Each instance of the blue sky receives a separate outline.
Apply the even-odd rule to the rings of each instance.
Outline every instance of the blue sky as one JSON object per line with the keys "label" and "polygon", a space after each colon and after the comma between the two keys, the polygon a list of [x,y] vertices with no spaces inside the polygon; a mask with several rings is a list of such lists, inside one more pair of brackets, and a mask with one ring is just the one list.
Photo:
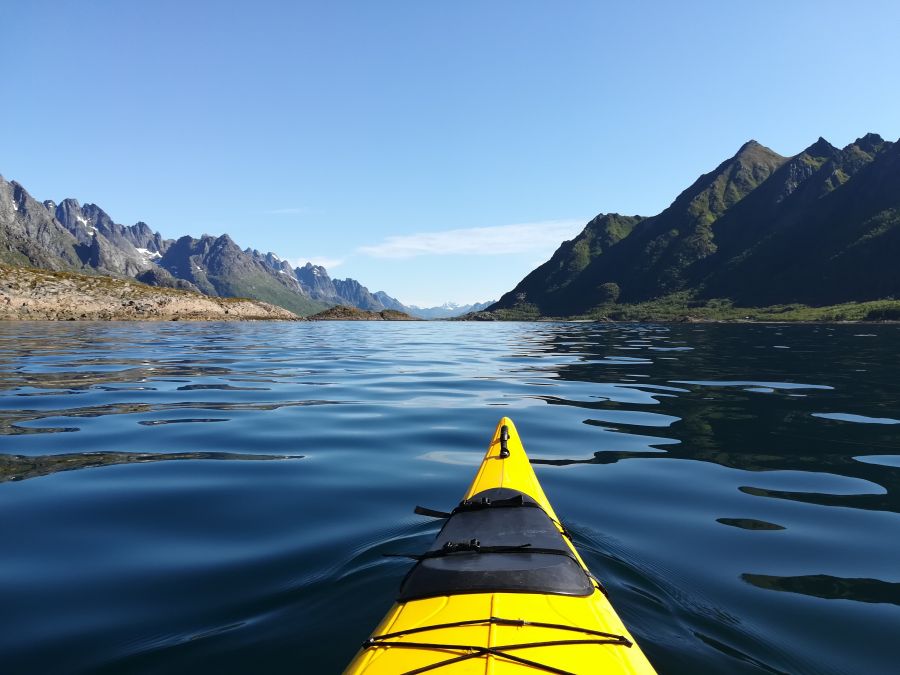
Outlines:
{"label": "blue sky", "polygon": [[795,154],[821,136],[841,146],[872,130],[894,141],[900,132],[900,3],[871,1],[651,2],[408,1],[310,2],[32,2],[8,3],[0,52],[4,65],[0,174],[19,181],[38,199],[73,197],[102,206],[119,223],[144,221],[167,236],[229,233],[239,243],[297,261],[322,261],[334,277],[350,276],[409,303],[469,302],[497,298],[599,212],[651,215],[666,207],[681,190],[753,138],[783,154]]}

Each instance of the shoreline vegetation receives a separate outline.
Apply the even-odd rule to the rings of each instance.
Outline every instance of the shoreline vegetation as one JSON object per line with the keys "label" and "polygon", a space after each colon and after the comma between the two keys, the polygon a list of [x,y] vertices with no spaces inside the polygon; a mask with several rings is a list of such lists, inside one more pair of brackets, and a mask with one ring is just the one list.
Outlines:
{"label": "shoreline vegetation", "polygon": [[542,316],[536,306],[524,303],[513,307],[470,313],[459,319],[474,321],[560,321],[697,323],[706,322],[826,322],[839,322],[876,323],[900,321],[900,300],[888,299],[845,303],[823,306],[810,306],[797,303],[759,307],[743,307],[734,305],[730,299],[697,300],[690,293],[679,293],[648,301],[631,304],[611,304],[599,306],[584,314],[556,317]]}
{"label": "shoreline vegetation", "polygon": [[[249,320],[314,321],[425,321],[396,310],[370,311],[339,305],[305,318],[280,307],[251,299],[214,297],[181,290],[147,285],[131,280],[98,275],[53,271],[0,264],[0,320],[100,321],[245,321]],[[900,321],[900,300],[889,299],[815,307],[801,304],[788,304],[754,308],[736,306],[728,299],[696,300],[686,292],[640,303],[601,305],[584,314],[565,316],[543,316],[534,305],[523,303],[514,307],[470,313],[449,321],[539,321],[699,323],[704,322],[842,322],[875,323]]]}

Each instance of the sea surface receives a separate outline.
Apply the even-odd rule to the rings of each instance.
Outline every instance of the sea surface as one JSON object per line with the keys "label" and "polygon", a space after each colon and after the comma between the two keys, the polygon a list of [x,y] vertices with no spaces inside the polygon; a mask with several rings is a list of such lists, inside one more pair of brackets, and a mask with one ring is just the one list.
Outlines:
{"label": "sea surface", "polygon": [[448,510],[461,498],[501,416],[513,418],[546,491],[590,567],[607,585],[613,603],[660,673],[897,673],[900,669],[900,330],[897,325],[691,325],[540,323],[0,323],[0,672],[12,673],[339,673],[386,611],[410,562],[382,554],[425,550],[439,523],[413,514],[414,505]]}

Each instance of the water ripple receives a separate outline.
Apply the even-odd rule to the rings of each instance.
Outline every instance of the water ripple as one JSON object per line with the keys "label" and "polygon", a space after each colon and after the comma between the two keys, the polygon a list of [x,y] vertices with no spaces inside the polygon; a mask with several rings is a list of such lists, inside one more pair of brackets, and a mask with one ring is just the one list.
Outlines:
{"label": "water ripple", "polygon": [[0,656],[8,672],[257,672],[339,672],[389,606],[409,565],[382,554],[423,550],[440,526],[411,514],[416,503],[448,509],[461,499],[499,415],[514,417],[546,492],[618,609],[661,673],[894,672],[900,560],[900,458],[894,411],[900,408],[900,330],[892,326],[789,325],[669,325],[565,323],[271,324],[75,323],[0,323],[0,540],[8,543],[0,557]]}

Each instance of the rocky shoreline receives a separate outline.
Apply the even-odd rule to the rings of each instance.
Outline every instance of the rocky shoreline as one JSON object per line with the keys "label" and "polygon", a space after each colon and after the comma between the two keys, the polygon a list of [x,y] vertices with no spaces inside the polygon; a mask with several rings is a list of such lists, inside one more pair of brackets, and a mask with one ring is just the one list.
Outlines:
{"label": "rocky shoreline", "polygon": [[144,320],[167,321],[179,320],[200,321],[283,320],[302,320],[297,315],[285,309],[264,302],[239,298],[210,297],[196,293],[168,288],[148,286],[134,281],[103,276],[41,270],[0,264],[0,320],[75,320],[94,321],[98,320],[135,321]]}

